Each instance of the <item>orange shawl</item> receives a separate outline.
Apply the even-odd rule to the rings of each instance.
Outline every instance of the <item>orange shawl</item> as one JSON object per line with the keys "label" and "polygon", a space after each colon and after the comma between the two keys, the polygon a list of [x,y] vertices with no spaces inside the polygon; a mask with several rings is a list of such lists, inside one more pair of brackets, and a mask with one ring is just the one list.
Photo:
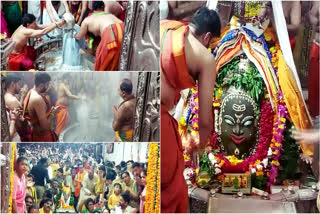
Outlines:
{"label": "orange shawl", "polygon": [[121,47],[123,35],[124,24],[122,23],[116,23],[118,24],[113,24],[107,27],[104,31],[101,38],[96,54],[96,58],[94,66],[94,70],[97,71],[114,71],[118,69],[118,63],[119,65]]}

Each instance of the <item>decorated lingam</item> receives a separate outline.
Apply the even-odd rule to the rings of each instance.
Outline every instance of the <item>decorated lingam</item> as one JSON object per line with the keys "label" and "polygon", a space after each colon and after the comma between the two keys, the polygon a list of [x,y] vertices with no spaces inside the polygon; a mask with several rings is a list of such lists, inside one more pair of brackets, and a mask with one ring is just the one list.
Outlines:
{"label": "decorated lingam", "polygon": [[[179,120],[179,127],[185,151],[185,178],[200,187],[209,187],[214,180],[222,181],[225,173],[250,173],[253,177],[253,187],[266,188],[279,181],[278,176],[280,172],[280,164],[283,164],[281,173],[283,178],[289,177],[288,173],[284,172],[287,164],[285,160],[292,157],[283,156],[284,148],[290,149],[294,157],[292,161],[297,162],[298,147],[290,136],[288,129],[293,126],[306,129],[311,123],[301,93],[298,89],[298,82],[294,79],[293,74],[284,59],[275,33],[272,29],[266,28],[267,25],[250,25],[250,20],[246,20],[247,24],[243,25],[238,18],[232,17],[231,26],[211,47],[216,60],[217,74],[215,89],[212,98],[212,113],[214,117],[214,129],[209,140],[205,151],[200,159],[199,163],[193,162],[193,147],[199,136],[198,114],[199,108],[197,87],[190,89],[189,97],[184,106],[184,114]],[[312,149],[304,145],[300,148],[306,154],[312,154]],[[292,100],[299,102],[294,104]]]}

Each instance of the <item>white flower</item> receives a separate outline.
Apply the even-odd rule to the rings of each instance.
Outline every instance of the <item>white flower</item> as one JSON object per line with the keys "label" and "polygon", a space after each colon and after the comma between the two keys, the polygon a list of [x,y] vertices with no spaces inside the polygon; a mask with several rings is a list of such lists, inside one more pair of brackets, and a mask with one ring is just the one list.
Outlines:
{"label": "white flower", "polygon": [[193,174],[194,173],[192,169],[190,168],[186,168],[183,173],[185,180],[189,180],[190,178]]}
{"label": "white flower", "polygon": [[211,152],[208,156],[209,159],[212,165],[216,165],[214,164],[218,162],[216,161],[213,154]]}
{"label": "white flower", "polygon": [[252,174],[256,172],[256,169],[255,168],[251,168],[251,172]]}
{"label": "white flower", "polygon": [[268,158],[265,158],[265,160],[264,158],[262,162],[264,166],[266,168],[268,164]]}
{"label": "white flower", "polygon": [[263,166],[260,164],[259,164],[255,167],[259,170],[260,169],[263,169]]}
{"label": "white flower", "polygon": [[272,156],[272,151],[270,147],[269,147],[267,156]]}
{"label": "white flower", "polygon": [[215,168],[215,174],[220,174],[222,172],[220,168]]}

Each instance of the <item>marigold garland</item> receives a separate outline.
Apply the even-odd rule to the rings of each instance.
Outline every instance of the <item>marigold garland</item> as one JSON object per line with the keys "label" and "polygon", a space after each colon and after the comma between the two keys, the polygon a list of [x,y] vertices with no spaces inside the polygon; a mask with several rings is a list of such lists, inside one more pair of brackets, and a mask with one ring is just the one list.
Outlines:
{"label": "marigold garland", "polygon": [[[72,209],[75,208],[71,205],[66,205],[64,201],[65,200],[60,199],[57,201],[61,203],[58,204],[62,203],[62,208],[67,209]],[[60,207],[60,206],[59,205],[59,207]]]}
{"label": "marigold garland", "polygon": [[147,181],[145,207],[145,213],[160,213],[160,145],[157,143],[150,143],[149,146],[148,164],[147,175]]}
{"label": "marigold garland", "polygon": [[11,145],[12,147],[11,160],[11,164],[10,181],[10,189],[9,204],[9,208],[8,212],[11,213],[12,213],[12,202],[13,186],[13,181],[14,171],[15,155],[16,143],[12,143]]}

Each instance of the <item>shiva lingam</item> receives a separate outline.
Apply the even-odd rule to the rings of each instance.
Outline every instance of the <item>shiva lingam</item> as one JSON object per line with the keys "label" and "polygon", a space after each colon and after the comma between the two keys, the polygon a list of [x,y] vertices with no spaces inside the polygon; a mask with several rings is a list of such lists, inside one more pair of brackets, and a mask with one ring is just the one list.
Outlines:
{"label": "shiva lingam", "polygon": [[252,154],[255,150],[255,146],[259,135],[258,136],[257,128],[259,116],[257,109],[257,104],[254,99],[243,90],[241,89],[236,89],[235,87],[231,87],[223,94],[221,104],[221,109],[219,115],[219,121],[218,140],[221,144],[220,148],[221,148],[225,155],[234,155],[238,158],[242,157],[246,157]]}
{"label": "shiva lingam", "polygon": [[[218,118],[218,128],[216,125],[218,135],[218,139],[222,152],[226,155],[233,155],[239,158],[250,156],[255,150],[256,143],[259,136],[257,128],[259,118],[258,103],[243,89],[232,86],[225,89],[221,98],[221,103],[219,115],[216,119]],[[239,77],[246,74],[245,73],[250,67],[250,60],[240,55],[240,60],[238,65],[238,69],[234,71],[234,76]]]}
{"label": "shiva lingam", "polygon": [[[70,13],[66,13],[62,16],[66,23],[63,26],[63,33],[62,38],[57,38],[45,41],[35,47],[37,56],[35,63],[38,70],[56,71],[59,70],[70,71],[93,70],[93,68],[95,57],[92,55],[85,53],[80,53],[80,48],[78,42],[75,40],[74,35],[76,30],[80,30],[79,26],[75,24],[74,16]],[[82,48],[85,48],[82,40]]]}

